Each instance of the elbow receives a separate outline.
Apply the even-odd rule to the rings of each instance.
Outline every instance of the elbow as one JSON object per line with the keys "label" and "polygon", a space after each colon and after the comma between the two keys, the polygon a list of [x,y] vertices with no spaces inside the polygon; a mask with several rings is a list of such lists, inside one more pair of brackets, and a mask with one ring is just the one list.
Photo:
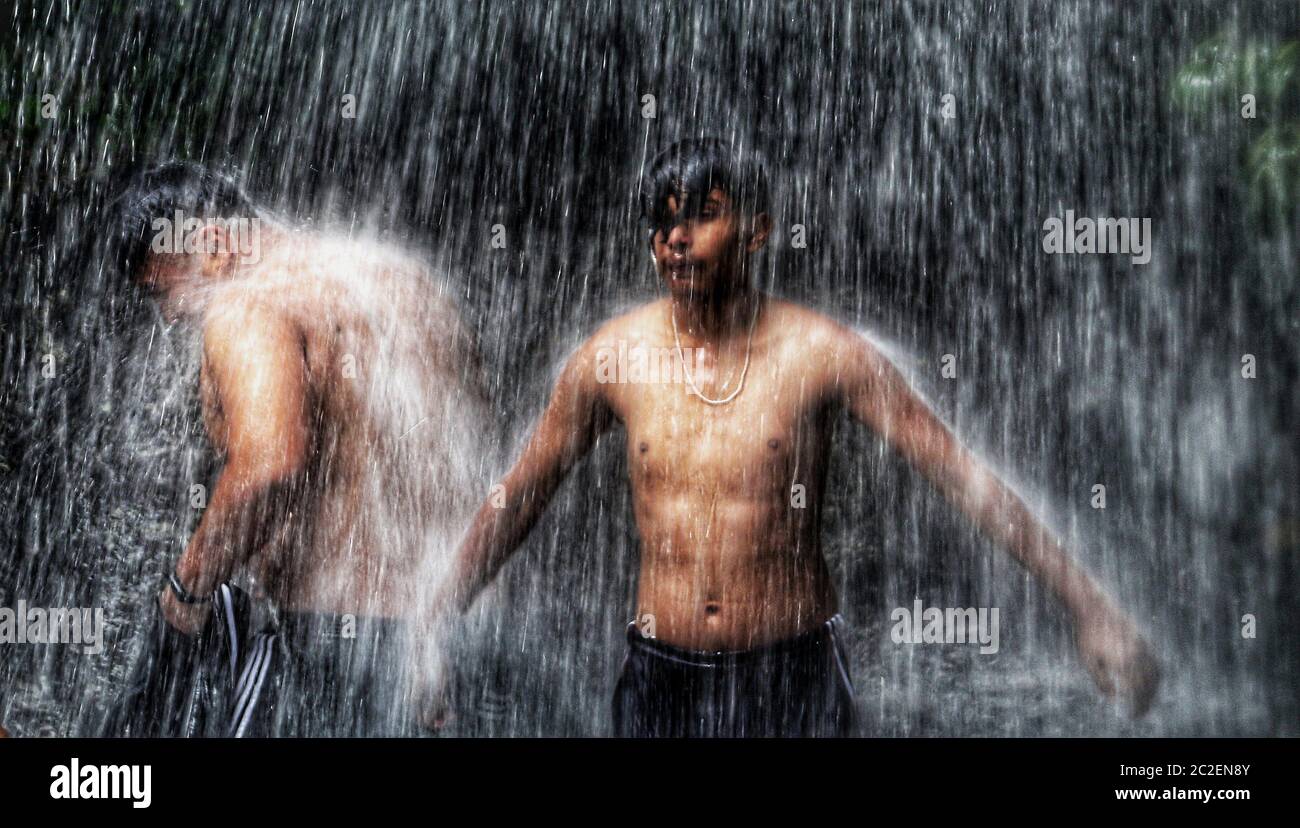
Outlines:
{"label": "elbow", "polygon": [[253,457],[236,457],[227,463],[224,473],[230,476],[233,482],[245,489],[252,490],[290,487],[303,476],[307,467],[307,455],[305,451],[291,445],[284,445],[271,452],[262,452]]}
{"label": "elbow", "polygon": [[306,470],[307,462],[307,453],[302,447],[294,446],[282,446],[280,450],[274,453],[265,459],[258,469],[258,473],[261,480],[268,485],[287,484],[299,479]]}

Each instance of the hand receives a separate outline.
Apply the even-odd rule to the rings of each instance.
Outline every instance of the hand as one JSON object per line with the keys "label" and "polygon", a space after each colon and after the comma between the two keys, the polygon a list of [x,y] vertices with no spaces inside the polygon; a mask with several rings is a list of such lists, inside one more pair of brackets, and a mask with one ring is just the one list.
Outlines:
{"label": "hand", "polygon": [[211,611],[207,603],[188,605],[180,602],[168,587],[164,586],[163,590],[159,598],[159,607],[165,620],[170,626],[183,634],[192,636],[198,634],[203,628]]}
{"label": "hand", "polygon": [[450,689],[449,672],[444,659],[439,658],[437,668],[432,671],[432,677],[426,681],[422,687],[418,698],[420,727],[430,733],[439,734],[454,721],[453,699]]}
{"label": "hand", "polygon": [[416,662],[415,673],[418,677],[416,702],[419,727],[428,733],[439,735],[455,721],[455,695],[454,690],[453,643],[462,639],[464,619],[454,608],[454,600],[450,593],[444,591],[434,595],[428,602],[428,615],[422,616],[419,625],[424,631],[415,655]]}
{"label": "hand", "polygon": [[1077,617],[1076,640],[1080,656],[1103,694],[1110,699],[1121,698],[1129,702],[1135,718],[1141,717],[1149,708],[1154,699],[1160,678],[1160,669],[1147,644],[1139,634],[1131,620],[1122,613],[1104,606]]}
{"label": "hand", "polygon": [[441,734],[454,720],[453,676],[452,661],[447,647],[450,636],[451,620],[450,616],[438,615],[429,625],[429,631],[418,650],[416,672],[419,677],[416,700],[418,721],[420,728],[432,734]]}

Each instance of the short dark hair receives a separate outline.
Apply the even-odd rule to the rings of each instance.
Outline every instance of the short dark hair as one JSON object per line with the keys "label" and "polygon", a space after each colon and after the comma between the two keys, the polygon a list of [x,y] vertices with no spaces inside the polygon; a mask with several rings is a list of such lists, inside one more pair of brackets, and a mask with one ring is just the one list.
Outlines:
{"label": "short dark hair", "polygon": [[649,226],[652,239],[659,230],[667,232],[675,221],[666,206],[669,196],[675,196],[679,205],[678,217],[688,217],[699,213],[713,188],[724,191],[743,214],[756,215],[768,210],[768,189],[766,172],[762,161],[751,151],[730,145],[713,136],[680,140],[660,152],[646,168],[641,185],[642,216]]}
{"label": "short dark hair", "polygon": [[230,177],[194,162],[172,161],[147,167],[132,174],[109,208],[110,262],[123,280],[130,282],[149,254],[154,221],[161,218],[172,219],[178,209],[188,217],[217,218],[251,217],[256,209],[241,187]]}

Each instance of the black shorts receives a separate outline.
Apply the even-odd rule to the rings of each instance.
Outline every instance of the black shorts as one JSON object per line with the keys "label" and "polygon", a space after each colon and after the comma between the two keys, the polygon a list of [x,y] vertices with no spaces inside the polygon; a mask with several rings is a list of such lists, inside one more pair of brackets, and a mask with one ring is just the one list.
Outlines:
{"label": "black shorts", "polygon": [[397,737],[418,735],[407,670],[408,658],[407,626],[400,620],[306,612],[283,612],[277,629],[251,637],[235,691],[229,735],[237,737]]}
{"label": "black shorts", "polygon": [[200,635],[186,636],[174,630],[158,614],[152,641],[99,732],[105,736],[361,737],[419,735],[410,679],[410,640],[405,622],[395,619],[308,612],[280,612],[278,622],[255,632],[253,599],[239,588],[224,582],[212,593],[212,617]]}
{"label": "black shorts", "polygon": [[644,637],[632,623],[628,628],[629,651],[614,694],[613,713],[615,735],[622,737],[809,737],[854,735],[856,726],[854,692],[840,638],[843,620],[838,614],[813,630],[785,641],[746,651],[716,653],[691,651]]}

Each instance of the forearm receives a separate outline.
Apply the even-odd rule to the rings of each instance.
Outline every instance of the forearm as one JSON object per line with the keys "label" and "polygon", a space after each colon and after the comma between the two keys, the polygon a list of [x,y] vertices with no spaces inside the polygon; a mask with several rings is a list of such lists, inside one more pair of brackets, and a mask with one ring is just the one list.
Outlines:
{"label": "forearm", "polygon": [[611,412],[600,400],[591,357],[584,346],[566,365],[539,423],[515,465],[478,510],[459,548],[450,574],[434,599],[435,612],[441,617],[465,612],[531,531],[573,464],[588,452],[597,436],[609,425]]}
{"label": "forearm", "polygon": [[491,497],[480,507],[457,554],[450,579],[439,603],[445,612],[464,613],[522,543],[539,519],[555,488],[553,483],[528,484],[508,477],[501,483],[505,491],[494,496],[503,499],[498,507]]}
{"label": "forearm", "polygon": [[1159,679],[1159,669],[1134,624],[1011,489],[964,447],[886,360],[866,343],[852,342],[844,349],[856,358],[840,362],[851,413],[885,438],[903,457],[973,521],[982,532],[1003,547],[1060,601],[1072,617],[1081,658],[1105,693],[1122,692],[1131,698],[1137,715],[1149,708]]}
{"label": "forearm", "polygon": [[953,476],[942,488],[973,521],[984,534],[998,543],[1060,601],[1076,617],[1109,605],[1106,595],[1089,574],[1056,539],[1051,532],[1013,491],[987,469],[976,467],[973,460],[965,460],[971,471]]}
{"label": "forearm", "polygon": [[230,578],[236,568],[268,541],[275,527],[281,524],[288,510],[294,488],[294,478],[248,479],[224,470],[214,489],[212,498],[197,528],[176,565],[176,573],[186,589],[196,595],[205,595]]}

